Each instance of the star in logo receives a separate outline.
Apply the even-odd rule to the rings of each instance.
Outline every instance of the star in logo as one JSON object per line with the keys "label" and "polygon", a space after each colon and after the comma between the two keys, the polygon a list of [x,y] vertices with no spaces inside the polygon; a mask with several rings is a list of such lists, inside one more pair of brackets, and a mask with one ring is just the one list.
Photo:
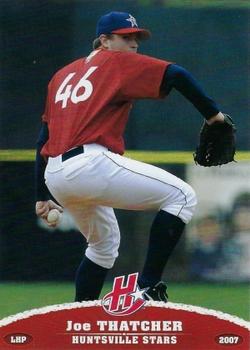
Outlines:
{"label": "star in logo", "polygon": [[131,27],[138,27],[136,20],[131,14],[129,14],[129,18],[125,20],[127,20],[127,21],[131,22]]}
{"label": "star in logo", "polygon": [[131,293],[130,292],[130,297],[131,295],[134,299],[134,303],[137,299],[142,299],[144,300],[143,294],[148,290],[148,288],[140,289],[138,285],[137,284],[135,292]]}

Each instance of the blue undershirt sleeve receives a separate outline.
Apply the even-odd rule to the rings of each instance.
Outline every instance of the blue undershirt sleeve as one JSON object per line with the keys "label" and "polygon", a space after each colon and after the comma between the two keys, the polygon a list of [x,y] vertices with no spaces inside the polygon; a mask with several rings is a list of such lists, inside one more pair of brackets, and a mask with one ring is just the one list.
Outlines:
{"label": "blue undershirt sleeve", "polygon": [[204,92],[202,88],[199,84],[194,78],[187,70],[180,66],[175,64],[170,64],[172,65],[168,66],[164,74],[161,86],[161,92],[167,96],[174,87],[178,91],[195,106],[196,109],[207,119],[212,117],[219,113],[219,109],[214,101]]}
{"label": "blue undershirt sleeve", "polygon": [[44,177],[44,173],[46,166],[46,162],[44,158],[42,157],[40,153],[42,148],[47,141],[49,137],[49,133],[47,123],[43,122],[38,138],[36,145],[36,151],[35,172],[35,200],[38,201],[45,201],[51,198],[50,192],[49,191],[45,183]]}

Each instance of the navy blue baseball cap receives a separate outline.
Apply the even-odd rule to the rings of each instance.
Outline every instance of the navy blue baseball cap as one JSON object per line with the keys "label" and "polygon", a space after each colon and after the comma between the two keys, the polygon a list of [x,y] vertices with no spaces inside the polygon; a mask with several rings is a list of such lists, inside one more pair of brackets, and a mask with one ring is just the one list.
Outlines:
{"label": "navy blue baseball cap", "polygon": [[98,37],[102,34],[119,34],[119,35],[135,33],[138,34],[138,38],[141,40],[149,39],[151,35],[150,31],[138,27],[136,20],[131,14],[123,12],[118,12],[114,11],[104,15],[98,20],[96,30],[96,36]]}

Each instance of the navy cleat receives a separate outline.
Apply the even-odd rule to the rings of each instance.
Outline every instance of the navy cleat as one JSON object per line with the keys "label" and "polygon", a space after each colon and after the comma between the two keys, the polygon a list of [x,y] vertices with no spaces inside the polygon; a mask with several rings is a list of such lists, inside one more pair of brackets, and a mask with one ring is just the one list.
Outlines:
{"label": "navy cleat", "polygon": [[162,281],[160,281],[154,286],[148,288],[144,293],[144,299],[148,301],[160,301],[167,302],[168,300],[168,295],[166,291],[167,287],[166,283]]}

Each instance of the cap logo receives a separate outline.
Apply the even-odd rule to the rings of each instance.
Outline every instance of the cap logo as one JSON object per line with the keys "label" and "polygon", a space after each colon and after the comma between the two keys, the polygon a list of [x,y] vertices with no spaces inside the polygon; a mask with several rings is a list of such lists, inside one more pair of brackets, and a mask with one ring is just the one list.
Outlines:
{"label": "cap logo", "polygon": [[131,27],[138,27],[136,20],[133,16],[129,14],[129,18],[125,20],[128,21],[131,23]]}

